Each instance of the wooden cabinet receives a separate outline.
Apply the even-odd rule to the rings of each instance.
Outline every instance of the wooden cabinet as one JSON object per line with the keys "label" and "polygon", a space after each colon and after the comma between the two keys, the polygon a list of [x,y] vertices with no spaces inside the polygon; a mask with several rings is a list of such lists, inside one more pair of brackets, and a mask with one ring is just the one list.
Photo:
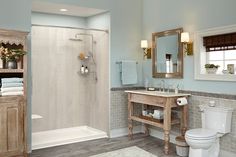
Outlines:
{"label": "wooden cabinet", "polygon": [[[23,78],[23,95],[18,95],[14,96],[12,95],[4,96],[0,96],[0,157],[27,157],[27,133],[26,135],[27,129],[27,106],[26,102],[27,98],[27,55],[24,55],[17,64],[18,64],[18,69],[4,69],[4,65],[0,63],[0,78],[10,78],[12,77]],[[19,48],[27,51],[26,41],[28,32],[15,31],[11,30],[6,30],[0,29],[0,45],[4,45],[8,48],[19,49]],[[2,61],[0,58],[0,62]]]}
{"label": "wooden cabinet", "polygon": [[24,148],[25,150],[24,142],[25,144],[24,138],[25,134],[24,133],[24,107],[25,105],[23,96],[11,96],[7,97],[0,97],[0,156],[3,157],[8,157],[15,156],[20,154],[24,154]]}

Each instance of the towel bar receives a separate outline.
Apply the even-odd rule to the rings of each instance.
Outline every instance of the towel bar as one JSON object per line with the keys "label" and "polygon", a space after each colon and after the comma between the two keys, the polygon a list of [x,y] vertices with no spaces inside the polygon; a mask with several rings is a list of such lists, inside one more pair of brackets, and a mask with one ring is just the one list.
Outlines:
{"label": "towel bar", "polygon": [[[122,61],[116,61],[116,64],[122,64]],[[138,64],[138,62],[135,63]]]}

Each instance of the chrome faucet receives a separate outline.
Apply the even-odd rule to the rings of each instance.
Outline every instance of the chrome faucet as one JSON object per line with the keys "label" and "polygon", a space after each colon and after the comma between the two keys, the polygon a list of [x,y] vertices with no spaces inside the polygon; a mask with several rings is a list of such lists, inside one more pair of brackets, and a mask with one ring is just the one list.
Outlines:
{"label": "chrome faucet", "polygon": [[165,80],[161,80],[161,91],[164,92],[165,92]]}

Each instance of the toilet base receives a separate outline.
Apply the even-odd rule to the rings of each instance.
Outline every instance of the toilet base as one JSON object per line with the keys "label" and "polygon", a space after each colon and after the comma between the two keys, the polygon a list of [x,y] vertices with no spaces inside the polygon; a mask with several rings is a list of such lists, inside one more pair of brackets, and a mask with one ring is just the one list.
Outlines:
{"label": "toilet base", "polygon": [[217,138],[214,144],[208,149],[195,149],[191,148],[191,145],[190,148],[189,153],[189,157],[219,157],[219,152],[220,148],[219,143],[219,138]]}
{"label": "toilet base", "polygon": [[209,157],[208,155],[208,153],[209,155],[208,150],[200,149],[194,149],[190,148],[189,153],[189,157]]}

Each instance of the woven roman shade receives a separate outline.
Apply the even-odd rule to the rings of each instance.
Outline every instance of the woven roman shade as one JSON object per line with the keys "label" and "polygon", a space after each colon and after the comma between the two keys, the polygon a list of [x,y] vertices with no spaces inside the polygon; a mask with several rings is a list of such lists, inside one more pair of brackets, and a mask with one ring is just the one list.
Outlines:
{"label": "woven roman shade", "polygon": [[236,48],[236,32],[233,33],[225,34],[210,36],[203,37],[203,45],[205,46],[206,50],[206,52],[214,51],[231,50],[235,50]]}

